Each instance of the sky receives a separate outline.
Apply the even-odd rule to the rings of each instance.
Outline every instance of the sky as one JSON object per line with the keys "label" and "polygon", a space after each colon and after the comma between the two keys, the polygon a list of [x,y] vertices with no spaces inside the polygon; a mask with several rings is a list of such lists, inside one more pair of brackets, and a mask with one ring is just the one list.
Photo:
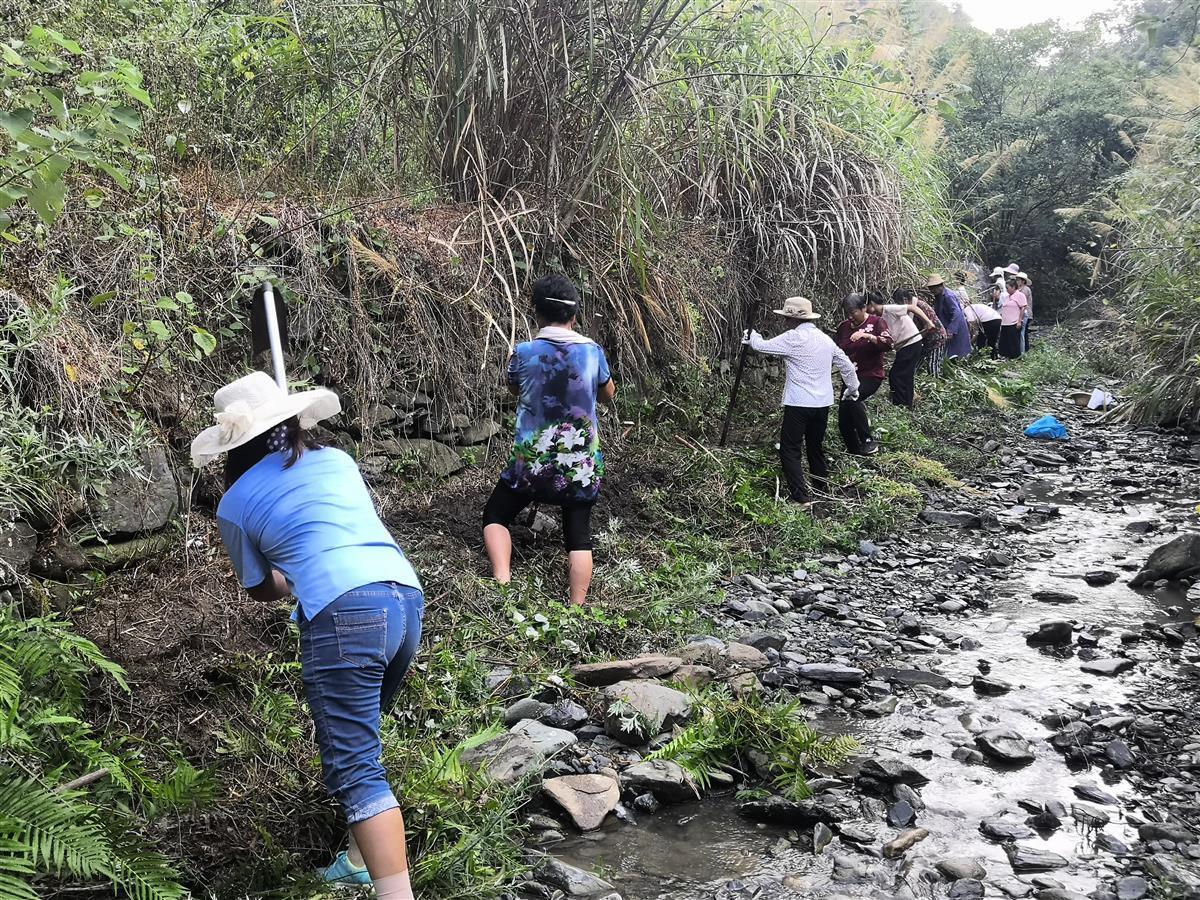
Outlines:
{"label": "sky", "polygon": [[1050,19],[1061,19],[1065,24],[1076,25],[1093,13],[1109,11],[1118,5],[1118,0],[946,0],[949,6],[959,5],[978,27],[991,33],[999,29],[1010,29]]}

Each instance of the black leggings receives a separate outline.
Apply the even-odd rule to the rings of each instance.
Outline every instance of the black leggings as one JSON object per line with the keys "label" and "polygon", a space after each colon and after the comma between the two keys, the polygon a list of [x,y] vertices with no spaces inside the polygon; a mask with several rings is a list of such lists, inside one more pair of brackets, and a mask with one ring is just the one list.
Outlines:
{"label": "black leggings", "polygon": [[[498,524],[509,528],[520,512],[537,499],[531,494],[515,490],[501,479],[496,485],[484,509],[483,516],[483,526]],[[594,503],[562,503],[561,507],[564,544],[567,551],[589,551],[593,549],[590,525],[591,514]]]}
{"label": "black leggings", "polygon": [[842,399],[839,405],[838,423],[840,431],[848,451],[855,454],[862,453],[866,442],[873,439],[866,406],[866,401],[875,394],[882,383],[882,378],[860,377],[859,399],[855,400]]}
{"label": "black leggings", "polygon": [[980,329],[976,337],[975,346],[979,349],[987,348],[991,350],[993,357],[996,355],[998,342],[1001,329],[1001,322],[998,318],[987,322],[982,322]]}
{"label": "black leggings", "polygon": [[922,341],[915,341],[898,350],[889,373],[889,382],[892,402],[896,405],[912,408],[914,400],[914,385],[916,370],[926,352]]}

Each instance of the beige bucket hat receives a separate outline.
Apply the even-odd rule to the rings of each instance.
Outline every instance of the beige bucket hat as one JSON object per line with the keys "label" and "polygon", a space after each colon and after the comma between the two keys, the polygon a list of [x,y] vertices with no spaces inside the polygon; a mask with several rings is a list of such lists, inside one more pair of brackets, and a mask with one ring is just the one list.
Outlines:
{"label": "beige bucket hat", "polygon": [[812,302],[806,298],[797,296],[788,298],[784,300],[782,308],[772,311],[776,314],[805,321],[814,321],[821,318],[821,315],[813,312]]}
{"label": "beige bucket hat", "polygon": [[1032,281],[1026,273],[1022,272],[1018,272],[1015,276],[1016,278],[1025,280],[1028,284],[1032,284]]}
{"label": "beige bucket hat", "polygon": [[933,272],[927,279],[925,287],[930,288],[936,286],[945,284],[943,277],[939,274]]}
{"label": "beige bucket hat", "polygon": [[200,467],[221,455],[246,443],[292,417],[298,417],[301,428],[310,428],[318,422],[338,414],[341,410],[339,398],[332,391],[320,388],[293,394],[286,393],[265,372],[254,372],[220,388],[213,394],[216,424],[202,431],[191,443],[191,455],[194,466]]}

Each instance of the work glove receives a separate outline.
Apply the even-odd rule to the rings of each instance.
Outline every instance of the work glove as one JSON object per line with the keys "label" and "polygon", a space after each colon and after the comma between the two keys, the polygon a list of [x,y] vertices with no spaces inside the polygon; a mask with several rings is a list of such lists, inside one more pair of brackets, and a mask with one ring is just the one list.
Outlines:
{"label": "work glove", "polygon": [[745,329],[742,338],[741,342],[743,345],[747,345],[750,343],[751,329]]}
{"label": "work glove", "polygon": [[860,392],[857,388],[853,391],[845,391],[843,394],[843,399],[853,401],[857,401],[860,396]]}

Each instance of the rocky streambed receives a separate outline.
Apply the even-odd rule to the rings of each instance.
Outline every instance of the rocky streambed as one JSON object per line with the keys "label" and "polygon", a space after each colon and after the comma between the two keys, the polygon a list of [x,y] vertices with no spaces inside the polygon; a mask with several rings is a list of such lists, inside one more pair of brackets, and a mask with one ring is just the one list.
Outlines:
{"label": "rocky streambed", "polygon": [[[1200,720],[1196,708],[1198,649],[1189,578],[1200,573],[1195,473],[1200,446],[1183,436],[1104,425],[1093,414],[1062,410],[1074,440],[1049,446],[1016,436],[979,442],[1000,464],[962,489],[931,497],[922,522],[900,537],[863,544],[855,554],[827,556],[769,580],[744,575],[725,585],[725,603],[713,613],[719,639],[699,639],[671,654],[579,668],[575,681],[602,692],[606,721],[593,721],[575,700],[518,699],[509,710],[511,732],[472,752],[508,779],[542,766],[542,803],[529,814],[533,839],[547,855],[522,891],[533,896],[622,896],[628,899],[717,897],[948,898],[1001,897],[1080,898],[1200,897]],[[810,781],[814,796],[802,802],[738,793],[741,774],[721,773],[703,799],[674,764],[642,759],[690,710],[677,682],[724,678],[738,691],[798,698],[821,731],[857,735],[864,750],[852,763]]]}

